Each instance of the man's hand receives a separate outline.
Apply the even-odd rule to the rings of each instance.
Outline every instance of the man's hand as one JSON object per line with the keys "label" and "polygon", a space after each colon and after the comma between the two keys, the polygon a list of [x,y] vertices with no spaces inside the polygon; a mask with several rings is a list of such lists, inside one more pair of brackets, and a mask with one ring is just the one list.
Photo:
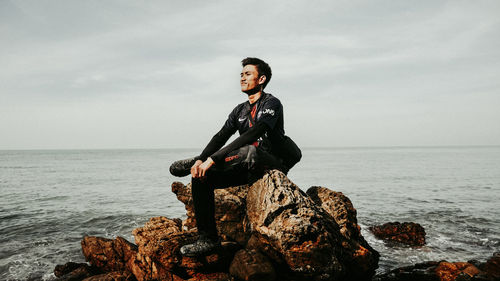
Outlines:
{"label": "man's hand", "polygon": [[204,162],[200,160],[197,160],[193,165],[191,168],[191,173],[192,177],[196,178],[197,176],[198,178],[198,174],[199,166]]}
{"label": "man's hand", "polygon": [[214,162],[210,157],[204,162],[203,162],[200,160],[196,161],[192,168],[191,169],[191,173],[194,178],[204,177],[206,173],[206,172],[214,163]]}

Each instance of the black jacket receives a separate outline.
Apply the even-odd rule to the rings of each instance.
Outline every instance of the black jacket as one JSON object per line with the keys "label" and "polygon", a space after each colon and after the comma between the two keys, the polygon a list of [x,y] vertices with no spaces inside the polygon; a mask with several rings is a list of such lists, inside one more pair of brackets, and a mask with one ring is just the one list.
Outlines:
{"label": "black jacket", "polygon": [[[247,101],[236,106],[229,115],[224,125],[218,133],[214,135],[199,157],[203,161],[210,157],[217,163],[221,162],[228,153],[245,145],[257,142],[259,147],[268,152],[280,158],[280,146],[284,143],[285,137],[283,114],[283,108],[281,102],[277,98],[270,94],[263,92],[258,101],[252,104]],[[222,149],[221,148],[236,131],[239,131],[240,136]],[[252,117],[252,109],[254,110],[256,116]]]}

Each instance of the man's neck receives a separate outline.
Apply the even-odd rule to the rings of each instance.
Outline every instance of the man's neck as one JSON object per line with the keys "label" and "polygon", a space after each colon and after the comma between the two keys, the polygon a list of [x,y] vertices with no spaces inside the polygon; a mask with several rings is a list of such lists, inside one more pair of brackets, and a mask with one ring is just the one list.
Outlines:
{"label": "man's neck", "polygon": [[256,93],[251,95],[248,95],[249,103],[252,104],[253,104],[261,97],[262,91],[260,91]]}

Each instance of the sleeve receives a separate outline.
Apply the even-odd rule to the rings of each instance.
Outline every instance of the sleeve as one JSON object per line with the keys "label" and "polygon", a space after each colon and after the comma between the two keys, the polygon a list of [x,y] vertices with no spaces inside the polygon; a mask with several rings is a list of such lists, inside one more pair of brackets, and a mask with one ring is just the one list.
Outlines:
{"label": "sleeve", "polygon": [[237,138],[232,142],[223,148],[214,153],[210,156],[216,164],[221,162],[228,153],[241,147],[245,145],[250,144],[254,142],[266,132],[269,128],[267,124],[263,122],[258,122],[254,126],[250,128],[244,133]]}
{"label": "sleeve", "polygon": [[218,133],[215,134],[200,155],[198,159],[205,161],[210,155],[219,150],[236,131],[237,130],[236,121],[236,112],[238,107],[236,107],[229,115],[225,123]]}
{"label": "sleeve", "polygon": [[277,99],[274,98],[269,100],[264,104],[263,105],[261,110],[259,110],[256,120],[257,122],[261,122],[266,123],[270,130],[274,129],[275,126],[283,109],[281,102]]}

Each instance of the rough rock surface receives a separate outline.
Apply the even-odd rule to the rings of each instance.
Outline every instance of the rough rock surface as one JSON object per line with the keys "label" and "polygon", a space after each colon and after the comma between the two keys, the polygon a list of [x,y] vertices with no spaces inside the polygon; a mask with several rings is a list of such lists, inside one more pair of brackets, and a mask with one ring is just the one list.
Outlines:
{"label": "rough rock surface", "polygon": [[194,258],[180,256],[180,247],[197,239],[191,196],[191,186],[176,182],[172,186],[172,190],[180,201],[185,204],[188,218],[184,221],[162,217],[151,218],[144,226],[134,230],[135,245],[120,237],[109,239],[97,237],[85,237],[82,241],[82,251],[90,266],[99,270],[89,280],[200,280],[317,280],[369,280],[377,269],[378,253],[369,246],[361,235],[356,219],[356,212],[349,199],[340,193],[320,187],[312,187],[306,195],[281,172],[273,170],[268,172],[251,186],[232,187],[215,191],[217,228],[224,241],[219,249],[210,255]]}
{"label": "rough rock surface", "polygon": [[276,280],[276,273],[272,264],[268,258],[257,250],[253,249],[243,249],[237,252],[233,260],[229,269],[230,274],[236,277],[241,280],[249,281],[260,280],[266,280],[271,281]]}
{"label": "rough rock surface", "polygon": [[194,231],[180,231],[181,220],[173,220],[163,217],[151,218],[144,226],[133,231],[138,247],[119,237],[115,240],[96,237],[85,237],[82,242],[82,249],[87,260],[92,265],[105,272],[131,272],[139,280],[183,280],[196,278],[192,280],[206,280],[202,278],[220,278],[227,275],[227,271],[235,253],[240,247],[236,242],[224,242],[219,250],[208,256],[195,258],[183,257],[179,251],[181,246],[196,241],[197,235]]}
{"label": "rough rock surface", "polygon": [[59,278],[55,280],[62,281],[69,281],[80,280],[101,273],[98,269],[89,265],[85,263],[79,263],[69,262],[63,265],[57,265],[54,270],[54,275]]}
{"label": "rough rock surface", "polygon": [[88,262],[92,265],[105,272],[125,271],[129,268],[135,257],[137,252],[137,246],[129,242],[125,239],[121,237],[117,237],[116,239],[112,239],[90,236],[85,236],[81,243],[83,254]]}
{"label": "rough rock surface", "polygon": [[357,223],[357,212],[349,198],[340,192],[336,192],[324,187],[314,186],[307,190],[307,193],[311,199],[331,216],[340,227],[340,232],[343,237],[341,244],[343,248],[344,261],[349,270],[351,279],[359,280],[364,278],[373,276],[374,271],[377,267],[379,258],[379,253],[368,244],[361,234],[360,227]]}
{"label": "rough rock surface", "polygon": [[388,241],[401,243],[406,244],[413,246],[421,246],[425,245],[425,236],[426,234],[424,228],[420,225],[416,223],[408,222],[401,223],[397,222],[391,222],[378,226],[373,226],[368,229],[378,238]]}
{"label": "rough rock surface", "polygon": [[[231,187],[224,189],[215,189],[215,214],[218,232],[223,240],[230,241],[235,241],[243,245],[245,244],[249,237],[248,233],[244,233],[244,218],[246,214],[245,209],[246,196],[248,191],[248,185],[243,185],[241,186]],[[172,190],[176,195],[179,201],[185,204],[188,218],[183,222],[183,226],[189,230],[194,229],[196,225],[194,214],[194,210],[191,193],[191,184],[185,185],[179,182],[174,182],[172,185]]]}
{"label": "rough rock surface", "polygon": [[395,269],[387,273],[375,276],[373,280],[378,281],[454,281],[500,281],[500,275],[494,274],[500,272],[500,265],[498,262],[500,255],[495,253],[486,263],[482,264],[477,263],[475,266],[474,261],[466,262],[455,262],[439,261],[441,262],[432,261]]}
{"label": "rough rock surface", "polygon": [[161,239],[169,236],[174,233],[181,232],[182,228],[182,221],[179,219],[171,219],[164,217],[154,217],[147,222],[144,227],[137,228],[133,230],[132,234],[134,235],[135,241],[139,248],[147,246],[150,241],[154,241],[156,239]]}
{"label": "rough rock surface", "polygon": [[[334,280],[356,276],[358,280],[371,278],[377,266],[378,258],[378,254],[372,254],[377,257],[373,267],[368,270],[351,268],[348,264],[351,257],[344,255],[344,250],[349,245],[343,245],[346,239],[341,235],[339,226],[332,217],[295,185],[281,172],[273,170],[251,186],[247,196],[247,214],[250,227],[259,243],[264,246],[258,247],[269,256],[278,256],[284,261],[296,277],[317,280]],[[363,248],[359,255],[369,256],[370,250]]]}
{"label": "rough rock surface", "polygon": [[484,266],[481,266],[481,269],[485,271],[486,275],[490,278],[496,280],[500,280],[500,252],[497,252],[486,262]]}
{"label": "rough rock surface", "polygon": [[97,271],[97,269],[93,269],[87,264],[85,263],[81,263],[69,262],[63,265],[56,265],[56,266],[54,270],[54,274],[56,277],[60,277],[69,273],[70,273],[75,270],[82,267],[89,271],[89,272],[93,271]]}
{"label": "rough rock surface", "polygon": [[108,273],[107,273],[96,275],[83,279],[83,281],[135,281],[136,279],[134,275],[129,272],[110,272]]}

